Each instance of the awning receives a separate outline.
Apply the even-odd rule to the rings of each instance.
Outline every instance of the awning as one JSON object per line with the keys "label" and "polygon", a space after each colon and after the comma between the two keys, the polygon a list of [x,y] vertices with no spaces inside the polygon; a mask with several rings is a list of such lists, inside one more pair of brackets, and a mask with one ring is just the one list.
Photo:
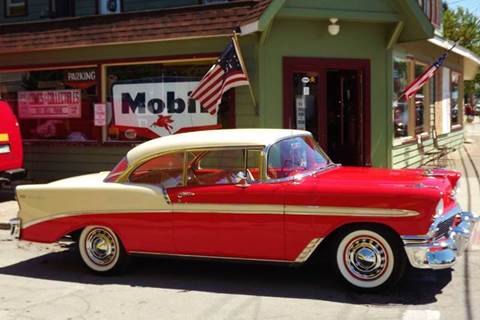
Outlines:
{"label": "awning", "polygon": [[[452,51],[457,54],[463,57],[464,65],[464,80],[473,80],[478,72],[480,65],[480,57],[475,54],[471,51],[459,45],[457,45]],[[449,49],[453,46],[454,42],[448,40],[440,37],[436,36],[428,40],[431,43],[437,46],[445,49]]]}

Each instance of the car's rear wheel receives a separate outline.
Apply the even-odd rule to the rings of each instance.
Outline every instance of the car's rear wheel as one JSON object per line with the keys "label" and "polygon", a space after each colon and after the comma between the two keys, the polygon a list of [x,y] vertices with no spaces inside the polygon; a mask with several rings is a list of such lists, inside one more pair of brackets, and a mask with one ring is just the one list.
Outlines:
{"label": "car's rear wheel", "polygon": [[82,230],[78,242],[80,255],[84,263],[88,268],[96,273],[103,274],[108,274],[124,270],[126,268],[128,261],[128,257],[117,236],[111,229],[103,226],[88,226]]}
{"label": "car's rear wheel", "polygon": [[406,263],[405,255],[402,251],[400,242],[392,233],[377,227],[366,227],[357,229],[351,228],[345,230],[340,233],[334,242],[332,248],[333,254],[334,266],[340,276],[346,283],[355,288],[367,291],[371,291],[380,290],[395,285],[403,275]]}

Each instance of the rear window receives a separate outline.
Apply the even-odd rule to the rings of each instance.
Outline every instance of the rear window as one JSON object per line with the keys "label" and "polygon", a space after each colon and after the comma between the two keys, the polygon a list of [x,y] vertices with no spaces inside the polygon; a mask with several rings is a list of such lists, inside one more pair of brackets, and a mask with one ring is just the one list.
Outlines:
{"label": "rear window", "polygon": [[109,174],[104,180],[104,182],[115,182],[118,178],[119,176],[123,174],[128,167],[128,161],[126,157],[124,157],[112,170]]}

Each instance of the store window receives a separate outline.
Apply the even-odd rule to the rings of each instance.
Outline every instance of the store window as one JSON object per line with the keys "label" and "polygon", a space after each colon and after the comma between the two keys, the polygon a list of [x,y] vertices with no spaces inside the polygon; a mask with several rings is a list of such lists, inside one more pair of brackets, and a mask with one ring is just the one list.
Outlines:
{"label": "store window", "polygon": [[460,88],[459,87],[461,74],[457,72],[453,71],[451,71],[450,82],[450,86],[451,92],[450,92],[451,122],[451,126],[458,125],[460,124],[460,96],[459,92]]}
{"label": "store window", "polygon": [[26,16],[27,14],[27,1],[25,0],[5,0],[5,16],[7,17],[11,17]]}
{"label": "store window", "polygon": [[190,93],[209,69],[213,61],[207,61],[200,63],[194,63],[168,64],[156,63],[110,66],[106,66],[107,88],[107,98],[109,121],[107,132],[108,141],[140,141],[181,132],[220,128],[231,128],[235,126],[234,109],[234,90],[229,90],[223,97],[221,104],[214,112],[210,112],[205,109],[196,101],[188,97]]}
{"label": "store window", "polygon": [[398,57],[394,57],[393,82],[393,87],[394,91],[393,96],[394,100],[393,105],[394,138],[407,137],[408,135],[409,119],[408,104],[404,97],[401,96],[402,92],[408,84],[409,76],[408,78],[409,61],[406,59]]}
{"label": "store window", "polygon": [[83,68],[81,69],[67,69],[32,71],[0,74],[0,98],[4,99],[13,107],[18,117],[23,138],[28,139],[55,140],[80,141],[101,140],[101,130],[93,125],[93,104],[98,101],[98,92],[95,68]]}
{"label": "store window", "polygon": [[[427,109],[426,107],[428,104],[427,98],[428,94],[428,84],[425,84],[422,89],[416,92],[413,103],[414,107],[415,119],[415,134],[420,134],[426,131],[426,119]],[[427,66],[423,65],[424,64],[415,63],[415,72],[414,77],[416,78],[422,74]]]}

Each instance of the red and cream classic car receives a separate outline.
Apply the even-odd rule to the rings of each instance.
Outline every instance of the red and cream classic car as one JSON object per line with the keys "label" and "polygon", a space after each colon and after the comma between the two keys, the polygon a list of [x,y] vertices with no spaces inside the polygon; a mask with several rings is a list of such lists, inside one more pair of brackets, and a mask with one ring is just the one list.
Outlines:
{"label": "red and cream classic car", "polygon": [[455,171],[393,170],[342,166],[331,162],[307,131],[281,129],[234,129],[186,133],[154,139],[131,149],[112,171],[70,178],[46,184],[19,186],[16,192],[20,207],[18,217],[11,221],[12,235],[22,240],[51,243],[68,235],[77,241],[81,257],[86,266],[98,273],[108,273],[123,269],[131,255],[144,254],[267,261],[300,264],[315,258],[329,262],[347,284],[366,290],[384,288],[398,282],[408,262],[415,268],[441,269],[451,267],[467,245],[477,218],[471,213],[462,211],[455,199],[460,175]]}

